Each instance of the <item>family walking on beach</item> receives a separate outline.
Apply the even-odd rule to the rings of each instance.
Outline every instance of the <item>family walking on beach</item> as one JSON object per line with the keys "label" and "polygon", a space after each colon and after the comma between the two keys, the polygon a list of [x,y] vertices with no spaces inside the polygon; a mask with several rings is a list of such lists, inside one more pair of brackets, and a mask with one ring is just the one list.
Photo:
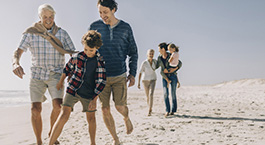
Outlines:
{"label": "family walking on beach", "polygon": [[[58,139],[76,103],[80,101],[83,107],[82,111],[86,113],[86,117],[89,127],[88,131],[90,135],[91,145],[95,145],[96,129],[96,121],[95,114],[97,106],[97,99],[100,98],[103,120],[113,139],[113,145],[119,145],[120,141],[116,131],[115,122],[110,110],[110,100],[112,95],[116,110],[122,115],[127,130],[127,134],[131,134],[133,130],[133,125],[129,116],[129,110],[127,106],[127,81],[129,88],[135,84],[135,78],[137,70],[138,52],[132,29],[130,25],[124,21],[116,18],[117,4],[114,0],[98,0],[97,6],[101,19],[94,22],[89,26],[89,30],[82,36],[83,51],[77,52],[71,39],[67,32],[63,29],[57,26],[54,21],[55,12],[51,5],[45,4],[39,6],[38,13],[40,21],[35,23],[24,32],[22,38],[18,47],[14,53],[12,65],[14,74],[22,79],[25,74],[20,62],[21,55],[29,49],[31,53],[32,65],[31,69],[30,90],[30,96],[32,104],[31,109],[31,120],[33,129],[36,139],[37,145],[42,145],[42,119],[41,115],[42,107],[42,103],[47,99],[44,95],[47,89],[52,99],[52,110],[50,118],[50,129],[48,134],[50,138],[49,145],[60,144]],[[157,60],[153,59],[154,53],[153,49],[148,50],[148,59],[142,64],[139,78],[138,87],[140,88],[141,75],[143,74],[143,82],[149,107],[148,116],[152,114],[153,97],[156,80],[155,70],[160,67],[163,80],[164,96],[166,107],[166,116],[174,114],[177,110],[176,91],[178,80],[176,71],[180,68],[182,63],[179,60],[178,47],[173,44],[160,43],[159,48],[160,55]],[[173,106],[171,111],[168,95],[168,91],[169,83],[171,86],[172,102]],[[68,84],[65,95],[63,90],[65,77],[68,77]],[[65,65],[65,53],[70,55],[70,59]],[[127,74],[127,65],[129,66],[128,75]],[[166,52],[169,48],[170,53]],[[126,61],[128,56],[129,61]]]}
{"label": "family walking on beach", "polygon": [[[178,80],[177,73],[178,69],[182,66],[182,62],[179,59],[179,53],[178,55],[179,47],[172,43],[168,44],[164,42],[158,45],[160,54],[157,60],[153,59],[154,53],[155,52],[152,48],[147,51],[147,59],[141,64],[138,82],[138,87],[140,90],[140,84],[142,75],[143,73],[143,77],[142,82],[144,86],[145,92],[147,99],[147,103],[149,107],[148,116],[151,116],[153,103],[153,99],[156,82],[157,77],[155,71],[157,68],[161,67],[161,69],[160,73],[162,77],[163,88],[165,107],[166,105],[166,112],[165,117],[172,115],[177,111],[177,102],[176,91],[177,87],[180,87],[180,84]],[[171,87],[172,109],[170,109],[169,94],[169,85],[170,83]],[[166,51],[169,49],[170,53]]]}

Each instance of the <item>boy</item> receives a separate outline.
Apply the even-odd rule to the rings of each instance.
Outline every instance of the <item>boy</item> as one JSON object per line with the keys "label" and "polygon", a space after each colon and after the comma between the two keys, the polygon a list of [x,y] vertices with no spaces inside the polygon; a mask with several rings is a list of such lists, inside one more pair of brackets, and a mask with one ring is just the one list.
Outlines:
{"label": "boy", "polygon": [[106,80],[106,72],[103,58],[99,54],[97,51],[102,45],[101,34],[93,30],[89,30],[82,38],[82,43],[84,46],[84,51],[80,52],[72,57],[66,65],[60,80],[56,87],[59,91],[63,86],[64,80],[67,75],[70,79],[62,106],[62,111],[52,130],[52,132],[50,140],[49,145],[53,145],[56,140],[59,136],[65,124],[69,118],[71,111],[73,110],[74,104],[80,101],[83,107],[83,112],[86,112],[88,124],[89,124],[89,131],[90,135],[91,145],[95,145],[96,124],[95,115],[96,107],[96,103],[98,96],[105,86]]}

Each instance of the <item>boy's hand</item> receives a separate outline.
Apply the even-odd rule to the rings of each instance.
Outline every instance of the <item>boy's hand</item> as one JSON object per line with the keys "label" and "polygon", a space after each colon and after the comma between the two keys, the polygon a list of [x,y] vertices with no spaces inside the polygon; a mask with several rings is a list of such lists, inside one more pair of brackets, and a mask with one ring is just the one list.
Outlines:
{"label": "boy's hand", "polygon": [[63,81],[59,81],[56,86],[57,90],[59,90],[63,88]]}
{"label": "boy's hand", "polygon": [[73,74],[71,73],[67,78],[67,82],[69,82]]}
{"label": "boy's hand", "polygon": [[96,110],[97,106],[97,101],[96,103],[97,99],[93,99],[89,104],[88,109],[91,110]]}

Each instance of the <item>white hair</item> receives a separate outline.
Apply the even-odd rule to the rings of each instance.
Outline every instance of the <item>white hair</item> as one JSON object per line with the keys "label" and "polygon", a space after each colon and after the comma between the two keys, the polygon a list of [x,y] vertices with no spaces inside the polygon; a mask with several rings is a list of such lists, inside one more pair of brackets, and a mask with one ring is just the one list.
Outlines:
{"label": "white hair", "polygon": [[155,52],[154,49],[149,49],[148,48],[147,53],[148,56],[149,52]]}
{"label": "white hair", "polygon": [[52,7],[51,5],[47,4],[43,4],[41,5],[40,5],[38,9],[38,14],[40,18],[42,13],[44,10],[47,10],[51,12],[55,15],[56,13]]}

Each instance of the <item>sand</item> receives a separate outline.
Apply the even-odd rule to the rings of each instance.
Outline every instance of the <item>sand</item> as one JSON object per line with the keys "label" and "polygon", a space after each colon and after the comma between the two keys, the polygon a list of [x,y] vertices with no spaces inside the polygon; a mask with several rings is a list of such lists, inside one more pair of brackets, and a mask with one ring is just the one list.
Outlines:
{"label": "sand", "polygon": [[[152,116],[147,116],[148,112],[144,90],[129,90],[128,95],[128,106],[130,110],[130,116],[134,126],[133,134],[127,135],[122,116],[114,109],[112,104],[112,111],[116,124],[117,132],[123,145],[210,145],[223,144],[240,145],[265,144],[265,79],[245,79],[213,85],[203,86],[182,86],[177,90],[178,104],[178,111],[176,115],[164,118],[165,108],[163,100],[163,94],[162,89],[156,89],[155,91],[153,112]],[[34,145],[35,139],[30,120],[30,105],[25,106],[5,108],[0,108],[1,121],[0,124],[0,145]],[[67,122],[59,139],[62,145],[87,145],[90,143],[87,124],[85,117],[85,113],[81,113],[81,104],[77,103],[75,107],[68,122]],[[112,143],[112,139],[103,121],[99,102],[98,104],[98,110],[96,115],[97,119],[97,132],[96,141],[98,145],[108,145]],[[43,138],[44,144],[48,144],[49,119],[51,104],[46,102],[43,106]]]}

